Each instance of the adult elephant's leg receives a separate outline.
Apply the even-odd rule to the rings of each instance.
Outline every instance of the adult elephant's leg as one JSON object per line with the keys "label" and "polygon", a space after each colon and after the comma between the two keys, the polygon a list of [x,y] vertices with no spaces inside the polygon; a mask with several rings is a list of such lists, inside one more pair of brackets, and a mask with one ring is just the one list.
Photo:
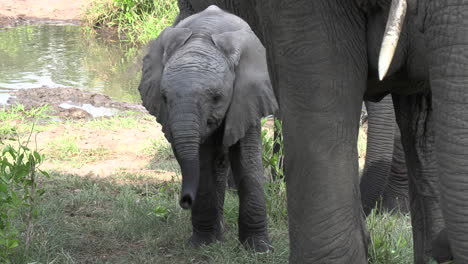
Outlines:
{"label": "adult elephant's leg", "polygon": [[355,1],[324,0],[308,1],[304,0],[288,1],[275,1],[263,0],[257,2],[260,21],[267,50],[270,75],[275,90],[279,95],[284,137],[286,182],[290,237],[290,263],[367,263],[367,242],[364,217],[360,199],[358,172],[357,139],[361,106],[367,77],[367,60],[364,15],[355,5]]}
{"label": "adult elephant's leg", "polygon": [[408,185],[408,180],[405,156],[403,148],[401,141],[401,137],[400,132],[398,127],[395,127],[395,133],[394,142],[392,163],[389,177],[388,182],[383,194],[382,207],[384,210],[391,211],[398,211],[402,213],[409,213]]}
{"label": "adult elephant's leg", "polygon": [[376,103],[368,101],[365,102],[368,114],[368,124],[366,158],[364,170],[360,182],[361,198],[364,211],[366,216],[370,214],[371,210],[380,202],[386,188],[391,169],[394,143],[395,118],[391,96],[390,95],[383,98],[380,102]]}
{"label": "adult elephant's leg", "polygon": [[[217,240],[222,240],[222,218],[219,217],[222,215],[222,205],[220,208],[220,200],[224,198],[224,190],[220,191],[219,182],[216,181],[216,147],[214,142],[209,139],[209,140],[200,146],[200,177],[198,190],[192,210],[192,224],[193,230],[192,235],[189,241],[192,245],[197,247],[203,245],[208,244]],[[222,198],[218,196],[223,195]]]}
{"label": "adult elephant's leg", "polygon": [[408,170],[410,206],[412,224],[413,230],[414,252],[414,259],[416,264],[423,264],[427,263],[432,255],[432,243],[444,226],[444,223],[440,207],[439,184],[438,176],[436,172],[436,167],[434,149],[434,140],[433,121],[431,103],[431,96],[430,91],[409,96],[393,96],[393,100],[395,105],[396,118],[401,131],[402,142],[406,157],[406,162]]}
{"label": "adult elephant's leg", "polygon": [[261,154],[262,149],[260,133],[261,127],[259,121],[256,127],[249,128],[244,137],[237,143],[229,149],[230,160],[234,177],[238,190],[240,204],[239,207],[239,240],[245,246],[258,252],[263,252],[267,251],[271,248],[267,228],[267,218],[263,187],[263,168]]}
{"label": "adult elephant's leg", "polygon": [[442,205],[451,247],[455,258],[455,263],[468,263],[468,135],[468,23],[468,0],[440,0],[438,1],[430,1],[425,29],[429,52],[430,77],[434,98],[434,103],[437,158],[441,184]]}

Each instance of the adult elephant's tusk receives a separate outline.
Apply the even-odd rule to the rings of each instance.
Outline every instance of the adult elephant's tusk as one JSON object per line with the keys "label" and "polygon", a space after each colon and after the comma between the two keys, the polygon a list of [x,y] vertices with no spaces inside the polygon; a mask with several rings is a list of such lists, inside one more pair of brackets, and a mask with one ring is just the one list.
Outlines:
{"label": "adult elephant's tusk", "polygon": [[382,80],[386,75],[392,61],[398,42],[399,38],[402,28],[407,8],[407,0],[392,0],[391,6],[388,19],[386,26],[381,48],[379,56],[379,79]]}

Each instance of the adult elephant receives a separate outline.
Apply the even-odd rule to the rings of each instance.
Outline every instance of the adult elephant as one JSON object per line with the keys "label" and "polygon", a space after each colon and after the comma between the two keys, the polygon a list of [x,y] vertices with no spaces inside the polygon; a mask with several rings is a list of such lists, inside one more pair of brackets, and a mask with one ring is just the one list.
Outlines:
{"label": "adult elephant", "polygon": [[402,150],[401,138],[399,129],[396,125],[395,116],[391,96],[387,96],[377,103],[365,101],[367,113],[367,144],[365,164],[360,183],[361,198],[364,211],[367,217],[376,205],[379,210],[406,213],[409,211],[408,191],[408,181],[404,151]]}
{"label": "adult elephant", "polygon": [[[400,28],[406,4],[403,0],[352,0],[277,0],[228,0],[180,0],[181,17],[203,10],[210,4],[215,4],[242,17],[249,23],[266,47],[270,77],[279,103],[283,128],[289,221],[290,263],[365,263],[367,259],[367,234],[360,199],[356,144],[362,98],[377,102],[386,94],[391,93],[394,101],[397,122],[400,127],[409,175],[411,209],[416,263],[425,263],[433,252],[432,242],[436,241],[435,245],[447,245],[441,239],[447,237],[456,263],[468,263],[468,136],[468,94],[465,90],[468,84],[468,0],[410,0],[396,59],[390,65],[392,50],[398,41],[399,32],[393,30]],[[383,34],[391,37],[383,45],[382,64],[377,62]],[[388,13],[392,13],[389,33],[384,34]],[[378,81],[387,69],[387,77],[382,83]],[[443,206],[439,206],[439,184]]]}
{"label": "adult elephant", "polygon": [[[399,128],[396,125],[392,99],[390,94],[377,103],[365,101],[366,111],[365,119],[367,120],[367,143],[365,165],[360,181],[361,200],[365,215],[368,216],[376,206],[379,211],[409,213],[408,188],[408,181],[404,151],[402,147]],[[228,186],[234,189],[236,188],[232,174],[231,172],[228,177]],[[273,176],[275,172],[273,168],[271,172],[273,180],[277,178]]]}

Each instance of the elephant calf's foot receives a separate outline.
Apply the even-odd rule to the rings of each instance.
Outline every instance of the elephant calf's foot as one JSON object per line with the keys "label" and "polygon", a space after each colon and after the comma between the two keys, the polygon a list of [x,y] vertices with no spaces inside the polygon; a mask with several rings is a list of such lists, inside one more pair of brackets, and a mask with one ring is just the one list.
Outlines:
{"label": "elephant calf's foot", "polygon": [[241,240],[241,242],[243,245],[247,250],[251,250],[255,252],[264,253],[273,251],[273,248],[267,235],[258,235],[256,236],[250,236],[246,238]]}
{"label": "elephant calf's foot", "polygon": [[432,244],[432,257],[439,263],[445,263],[450,261],[453,260],[453,256],[451,251],[447,233],[446,229],[443,229],[438,235]]}
{"label": "elephant calf's foot", "polygon": [[196,248],[198,248],[202,246],[208,245],[216,241],[218,241],[222,242],[223,240],[222,235],[220,234],[204,234],[196,233],[194,232],[188,241],[190,245]]}

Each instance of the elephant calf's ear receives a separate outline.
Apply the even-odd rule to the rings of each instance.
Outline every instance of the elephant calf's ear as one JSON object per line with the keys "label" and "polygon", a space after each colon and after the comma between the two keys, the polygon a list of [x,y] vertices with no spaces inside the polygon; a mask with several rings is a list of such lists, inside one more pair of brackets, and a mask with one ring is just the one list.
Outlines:
{"label": "elephant calf's ear", "polygon": [[192,33],[189,29],[183,28],[179,28],[167,27],[158,37],[150,42],[147,55],[143,58],[142,77],[138,89],[140,93],[143,105],[152,115],[156,116],[158,122],[163,126],[163,130],[167,138],[170,138],[166,130],[167,114],[167,110],[161,96],[160,85],[161,79],[165,64],[172,54],[188,40]]}
{"label": "elephant calf's ear", "polygon": [[227,32],[211,36],[213,41],[218,48],[225,53],[235,70],[235,78],[233,90],[233,97],[229,108],[226,115],[225,128],[223,142],[224,146],[230,146],[234,144],[243,137],[250,127],[258,125],[261,118],[275,113],[278,107],[269,78],[264,47],[252,31],[246,30],[240,30],[233,32]]}

